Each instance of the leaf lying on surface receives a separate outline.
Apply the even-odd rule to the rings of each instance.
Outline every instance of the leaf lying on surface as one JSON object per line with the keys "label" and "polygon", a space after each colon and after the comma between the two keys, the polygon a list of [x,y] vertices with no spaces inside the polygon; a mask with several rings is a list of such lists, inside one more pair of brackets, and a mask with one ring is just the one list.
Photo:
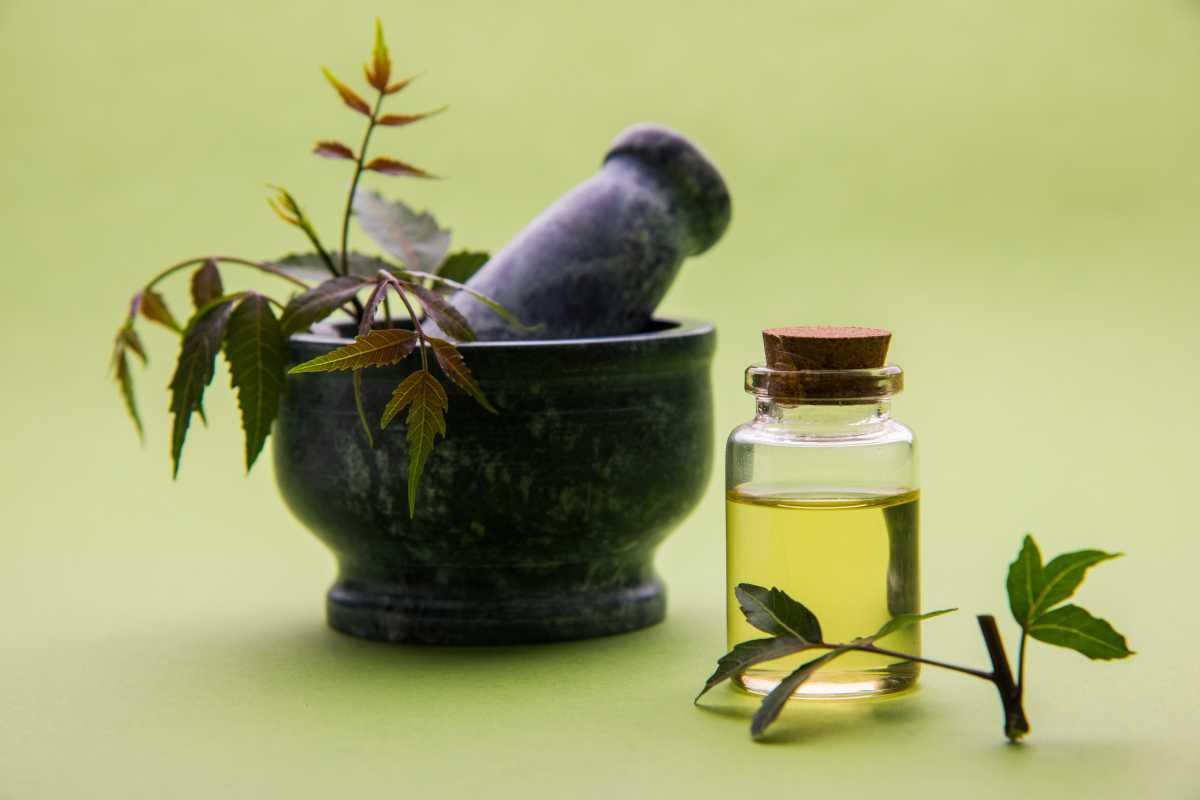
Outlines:
{"label": "leaf lying on surface", "polygon": [[407,125],[430,117],[444,112],[449,108],[445,105],[427,112],[412,114],[387,114],[380,116],[377,122],[381,125],[394,127]]}
{"label": "leaf lying on surface", "polygon": [[401,361],[415,350],[418,339],[413,331],[405,329],[378,329],[358,337],[351,343],[291,368],[289,374],[315,372],[330,372],[390,365]]}
{"label": "leaf lying on surface", "polygon": [[425,178],[435,178],[436,176],[419,168],[396,159],[385,157],[379,157],[373,159],[365,165],[364,169],[392,176],[403,176]]}
{"label": "leaf lying on surface", "polygon": [[148,319],[166,327],[179,334],[182,329],[169,309],[163,296],[155,290],[144,290],[141,294],[138,304],[142,315]]}
{"label": "leaf lying on surface", "polygon": [[[323,257],[318,252],[292,253],[270,264],[296,277],[308,280],[321,281],[330,279],[330,273]],[[395,265],[381,258],[350,250],[347,260],[349,274],[369,278],[375,278],[379,270],[390,271],[396,269]],[[340,262],[340,251],[330,251],[329,255],[334,263]]]}
{"label": "leaf lying on surface", "polygon": [[410,268],[432,271],[444,262],[450,244],[451,232],[438,226],[435,218],[428,212],[417,212],[400,201],[388,201],[376,192],[360,189],[355,196],[353,207],[361,227],[384,251]]}
{"label": "leaf lying on surface", "polygon": [[810,642],[822,642],[821,627],[815,614],[805,606],[789,597],[786,593],[774,586],[770,589],[746,583],[735,586],[735,595],[744,616],[751,625],[767,633],[777,636],[789,636],[803,639]]}
{"label": "leaf lying on surface", "polygon": [[427,316],[433,319],[445,334],[458,341],[470,342],[476,340],[476,334],[465,317],[459,311],[440,295],[418,284],[405,283],[402,290],[410,292],[418,298],[424,307]]}
{"label": "leaf lying on surface", "polygon": [[352,90],[340,81],[326,68],[322,68],[322,72],[346,105],[352,109],[369,117],[372,113],[369,105],[358,95]]}
{"label": "leaf lying on surface", "polygon": [[1079,606],[1070,604],[1041,614],[1028,628],[1029,635],[1043,642],[1075,650],[1091,659],[1107,660],[1124,658],[1134,654],[1128,647],[1125,637],[1112,628],[1107,621],[1095,617]]}
{"label": "leaf lying on surface", "polygon": [[174,476],[178,475],[181,453],[192,413],[200,410],[204,391],[214,375],[216,354],[219,350],[233,306],[240,296],[235,295],[209,304],[195,313],[183,335],[180,354],[170,385],[170,410],[173,416],[171,451]]}
{"label": "leaf lying on surface", "polygon": [[358,276],[346,275],[331,278],[291,299],[285,308],[280,320],[284,333],[288,335],[305,329],[328,316],[357,295],[369,282]]}
{"label": "leaf lying on surface", "polygon": [[230,366],[232,388],[236,389],[245,437],[245,464],[248,472],[259,454],[277,416],[284,385],[286,339],[267,299],[256,293],[248,293],[229,316],[223,349]]}
{"label": "leaf lying on surface", "polygon": [[395,390],[392,398],[385,408],[381,422],[381,429],[385,429],[394,417],[405,408],[409,409],[406,420],[409,455],[408,503],[411,518],[415,513],[416,493],[420,478],[438,435],[445,436],[446,428],[444,414],[448,406],[448,399],[444,389],[432,374],[424,368],[409,375]]}
{"label": "leaf lying on surface", "polygon": [[346,145],[336,141],[325,140],[318,141],[313,150],[314,154],[327,158],[348,160],[352,161],[356,160],[356,156],[352,149]]}
{"label": "leaf lying on surface", "polygon": [[449,255],[436,270],[436,274],[443,278],[460,282],[466,282],[491,258],[487,252],[462,250]]}
{"label": "leaf lying on surface", "polygon": [[222,280],[216,260],[210,258],[193,273],[190,286],[193,303],[195,309],[201,308],[224,293]]}
{"label": "leaf lying on surface", "polygon": [[493,413],[498,413],[497,409],[490,403],[467,366],[461,353],[451,342],[435,337],[427,337],[432,348],[436,359],[443,372],[457,385],[473,398],[485,409]]}

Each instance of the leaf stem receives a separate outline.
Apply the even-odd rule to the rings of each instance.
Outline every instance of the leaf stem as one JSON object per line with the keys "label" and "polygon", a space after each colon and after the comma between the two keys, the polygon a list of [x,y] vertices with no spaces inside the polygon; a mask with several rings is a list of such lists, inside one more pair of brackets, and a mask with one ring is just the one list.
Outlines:
{"label": "leaf stem", "polygon": [[1022,627],[1019,649],[1018,664],[1017,693],[1018,702],[1023,704],[1024,681],[1025,661],[1026,647],[1028,636],[1026,629]]}
{"label": "leaf stem", "polygon": [[286,280],[306,290],[311,288],[308,284],[283,271],[268,264],[230,256],[204,256],[189,259],[176,263],[166,268],[156,275],[145,285],[144,290],[150,290],[160,282],[174,273],[194,265],[203,263],[210,259],[220,262],[250,267]]}
{"label": "leaf stem", "polygon": [[966,674],[989,681],[994,683],[994,677],[992,673],[968,667],[962,666],[879,647],[872,645],[834,645],[822,644],[817,647],[831,648],[844,648],[857,651],[898,658],[930,665]]}
{"label": "leaf stem", "polygon": [[424,332],[417,316],[409,300],[403,291],[401,282],[391,277],[389,283],[395,291],[404,305],[410,317],[421,344],[420,353],[422,364],[422,369],[428,373],[428,363],[427,346],[428,338]]}
{"label": "leaf stem", "polygon": [[357,188],[365,164],[366,154],[371,136],[376,125],[378,116],[385,96],[384,92],[380,91],[369,119],[368,125],[357,156],[354,175],[351,182],[343,219],[340,260],[342,275],[348,274],[348,235],[350,220]]}

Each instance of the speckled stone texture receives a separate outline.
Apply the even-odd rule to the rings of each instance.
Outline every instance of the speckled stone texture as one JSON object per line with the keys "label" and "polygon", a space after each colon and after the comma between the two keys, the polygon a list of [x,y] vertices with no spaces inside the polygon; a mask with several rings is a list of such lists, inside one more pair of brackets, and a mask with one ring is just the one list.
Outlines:
{"label": "speckled stone texture", "polygon": [[[648,333],[599,339],[540,342],[479,342],[461,345],[465,360],[500,413],[492,416],[454,386],[449,387],[448,434],[431,455],[420,489],[415,519],[408,517],[406,494],[408,458],[402,421],[377,436],[376,449],[370,449],[355,415],[350,373],[290,375],[273,440],[276,475],[283,497],[296,516],[335,552],[340,576],[327,595],[329,625],[354,636],[401,642],[440,644],[512,644],[582,638],[630,631],[659,622],[665,614],[664,586],[652,567],[655,548],[701,497],[710,473],[713,438],[709,367],[715,343],[715,329],[701,322],[655,322]],[[393,389],[415,365],[409,363],[363,372],[368,417],[376,421]],[[291,337],[289,361],[297,364],[348,342],[327,331]]]}
{"label": "speckled stone texture", "polygon": [[720,173],[696,146],[680,134],[660,126],[642,124],[627,129],[612,143],[598,172],[547,208],[469,280],[467,285],[493,299],[536,330],[517,329],[477,299],[461,291],[451,301],[465,315],[481,340],[560,339],[643,332],[685,258],[705,251],[719,239],[730,222],[731,199]]}

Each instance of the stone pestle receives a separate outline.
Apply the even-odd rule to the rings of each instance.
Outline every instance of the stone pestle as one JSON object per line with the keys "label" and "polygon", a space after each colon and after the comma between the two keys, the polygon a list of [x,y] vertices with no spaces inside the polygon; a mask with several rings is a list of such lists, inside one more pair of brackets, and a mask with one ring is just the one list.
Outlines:
{"label": "stone pestle", "polygon": [[704,252],[720,238],[730,221],[730,197],[719,171],[689,140],[665,127],[643,124],[625,129],[608,149],[601,170],[548,207],[474,275],[465,285],[494,299],[534,330],[518,328],[462,290],[450,300],[474,328],[480,340],[561,339],[620,335],[646,331],[656,307],[669,288],[684,258]]}

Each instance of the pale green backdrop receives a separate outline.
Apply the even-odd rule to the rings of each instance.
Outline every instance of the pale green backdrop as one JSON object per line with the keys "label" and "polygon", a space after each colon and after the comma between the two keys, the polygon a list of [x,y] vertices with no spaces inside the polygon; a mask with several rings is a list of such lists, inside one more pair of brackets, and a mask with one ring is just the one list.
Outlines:
{"label": "pale green backdrop", "polygon": [[[0,290],[4,297],[0,557],[0,798],[619,797],[1200,797],[1196,566],[1198,271],[1200,256],[1200,3],[1193,0],[792,0],[788,2],[181,2],[0,0]],[[1024,530],[1035,530],[1049,553],[1090,545],[1129,553],[1093,573],[1081,600],[1129,635],[1137,657],[1110,665],[1038,644],[1031,649],[1028,746],[1005,747],[992,688],[951,674],[928,674],[922,693],[883,704],[789,709],[769,745],[748,740],[748,704],[722,690],[703,711],[689,701],[723,648],[720,468],[707,499],[662,549],[659,562],[672,592],[668,622],[642,633],[592,642],[516,649],[450,650],[380,646],[339,636],[322,627],[322,592],[334,574],[331,558],[280,505],[268,461],[244,479],[233,404],[222,385],[209,395],[211,428],[193,436],[178,483],[169,480],[165,386],[174,349],[170,336],[148,331],[153,366],[140,382],[148,442],[140,448],[104,372],[111,334],[137,284],[167,261],[212,251],[270,258],[300,244],[264,207],[264,182],[287,182],[331,237],[347,170],[306,154],[316,137],[357,137],[358,124],[319,77],[321,63],[358,82],[376,14],[387,24],[398,69],[424,74],[395,107],[411,111],[449,102],[449,115],[377,138],[388,152],[450,177],[439,184],[381,179],[379,186],[438,212],[463,244],[497,249],[550,200],[594,170],[608,141],[628,123],[653,119],[693,135],[726,174],[735,200],[734,224],[722,244],[684,269],[663,310],[715,320],[722,338],[713,373],[720,437],[752,410],[739,385],[765,325],[814,322],[889,326],[910,386],[895,408],[923,439],[925,604],[965,610],[926,629],[929,653],[986,664],[971,614],[1006,611],[1002,576]]]}

